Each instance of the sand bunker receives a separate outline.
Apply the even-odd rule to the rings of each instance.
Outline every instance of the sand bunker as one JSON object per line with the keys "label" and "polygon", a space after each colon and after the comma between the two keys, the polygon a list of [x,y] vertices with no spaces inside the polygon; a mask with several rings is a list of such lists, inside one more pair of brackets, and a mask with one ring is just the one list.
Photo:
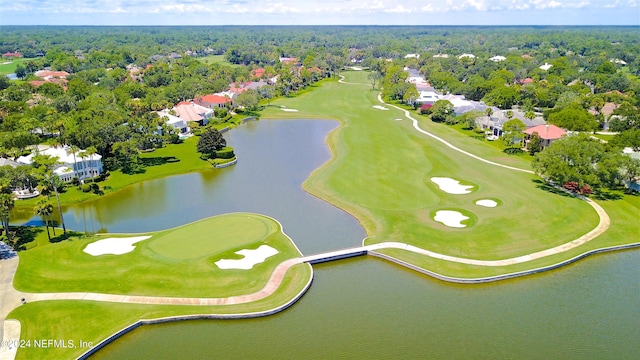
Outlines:
{"label": "sand bunker", "polygon": [[396,121],[401,121],[404,119],[398,118],[396,119],[394,120]]}
{"label": "sand bunker", "polygon": [[389,110],[389,109],[379,105],[376,105],[372,107],[380,110]]}
{"label": "sand bunker", "polygon": [[488,199],[485,199],[481,200],[477,200],[475,204],[480,206],[489,207],[495,207],[497,206],[497,202],[493,200]]}
{"label": "sand bunker", "polygon": [[437,211],[434,220],[440,222],[449,227],[462,228],[466,227],[466,225],[460,223],[463,221],[469,219],[469,217],[465,216],[461,213],[456,211],[446,210]]}
{"label": "sand bunker", "polygon": [[443,177],[432,177],[431,180],[438,185],[440,189],[450,194],[467,194],[472,191],[468,190],[474,187],[471,185],[460,185],[459,181],[454,179]]}
{"label": "sand bunker", "polygon": [[139,237],[121,238],[107,238],[88,244],[83,251],[93,256],[96,256],[108,254],[119,255],[131,252],[135,249],[134,243],[145,240],[152,236],[137,236]]}
{"label": "sand bunker", "polygon": [[222,259],[214,263],[221,269],[238,269],[247,270],[252,268],[256,264],[264,262],[267,258],[277,254],[277,250],[267,245],[262,245],[254,250],[245,249],[235,252],[236,254],[245,256],[243,259]]}
{"label": "sand bunker", "polygon": [[289,112],[297,112],[300,110],[294,109],[283,108],[282,111]]}

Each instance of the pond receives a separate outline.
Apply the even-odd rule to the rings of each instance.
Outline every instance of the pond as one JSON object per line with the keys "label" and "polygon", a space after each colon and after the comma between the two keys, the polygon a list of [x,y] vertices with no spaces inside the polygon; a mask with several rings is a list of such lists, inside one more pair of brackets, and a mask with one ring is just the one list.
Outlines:
{"label": "pond", "polygon": [[[214,320],[190,321],[142,327],[120,338],[94,355],[94,359],[121,359],[142,358],[165,359],[187,358],[192,359],[230,358],[246,359],[409,358],[454,359],[482,358],[503,359],[618,359],[638,357],[640,296],[640,251],[632,250],[595,256],[555,271],[491,284],[461,285],[442,282],[372,257],[345,260],[314,266],[315,278],[310,290],[294,306],[278,314],[260,319],[220,321]],[[65,218],[72,229],[107,230],[111,232],[140,232],[169,228],[213,215],[238,211],[251,211],[271,216],[282,222],[285,230],[305,254],[359,245],[366,234],[354,218],[337,208],[306,193],[300,186],[310,173],[331,157],[324,140],[329,132],[337,127],[337,122],[316,120],[263,120],[248,123],[225,134],[229,144],[235,148],[240,162],[234,167],[166,178],[137,185],[121,193],[66,209]]]}

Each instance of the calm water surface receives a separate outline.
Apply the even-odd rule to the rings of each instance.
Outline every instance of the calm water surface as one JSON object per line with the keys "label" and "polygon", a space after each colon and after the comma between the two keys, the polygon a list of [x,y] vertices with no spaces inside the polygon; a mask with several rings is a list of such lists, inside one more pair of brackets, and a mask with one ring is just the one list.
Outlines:
{"label": "calm water surface", "polygon": [[[296,304],[280,314],[259,319],[224,321],[191,321],[142,327],[124,336],[94,355],[95,359],[370,359],[640,359],[640,251],[633,250],[591,257],[557,271],[492,284],[460,285],[444,283],[372,257],[347,260],[316,266],[314,283],[306,295]],[[65,217],[73,229],[94,231],[101,229],[113,232],[137,232],[164,229],[213,215],[237,211],[249,211],[269,215],[282,222],[285,230],[305,254],[357,245],[366,234],[351,216],[303,191],[300,185],[313,170],[330,158],[325,143],[326,134],[338,124],[328,121],[262,121],[246,125],[225,134],[230,145],[235,147],[240,161],[235,167],[173,177],[137,185],[126,192],[91,203],[67,209]]]}

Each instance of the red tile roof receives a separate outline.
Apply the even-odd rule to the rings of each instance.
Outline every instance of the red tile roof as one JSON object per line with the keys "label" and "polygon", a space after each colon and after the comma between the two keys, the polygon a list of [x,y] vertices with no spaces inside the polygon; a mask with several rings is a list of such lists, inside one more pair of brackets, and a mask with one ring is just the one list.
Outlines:
{"label": "red tile roof", "polygon": [[527,84],[532,83],[535,81],[531,78],[526,78],[520,81],[521,84]]}
{"label": "red tile roof", "polygon": [[541,139],[547,140],[551,140],[560,139],[561,137],[566,135],[566,131],[554,125],[540,125],[527,129],[524,131],[526,134],[531,135],[535,132],[537,132]]}
{"label": "red tile roof", "polygon": [[225,103],[232,102],[232,99],[223,96],[211,94],[198,98],[198,101],[213,104],[221,104]]}
{"label": "red tile roof", "polygon": [[256,69],[251,71],[250,75],[252,76],[250,77],[260,78],[264,75],[265,71],[265,69],[263,68],[258,68]]}

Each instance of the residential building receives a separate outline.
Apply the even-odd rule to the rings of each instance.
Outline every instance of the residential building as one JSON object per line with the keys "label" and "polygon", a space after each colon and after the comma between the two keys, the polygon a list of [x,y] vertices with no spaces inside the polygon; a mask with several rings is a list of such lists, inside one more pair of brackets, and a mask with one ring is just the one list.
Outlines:
{"label": "residential building", "polygon": [[490,58],[489,59],[490,61],[497,62],[501,62],[506,60],[506,57],[498,55]]}
{"label": "residential building", "polygon": [[227,105],[232,105],[232,98],[216,94],[210,94],[193,99],[194,103],[208,108],[213,109],[216,107],[224,107]]}
{"label": "residential building", "polygon": [[525,134],[529,140],[533,133],[538,133],[538,134],[542,140],[542,147],[544,148],[548,146],[555,141],[567,135],[566,131],[554,125],[550,124],[546,124],[544,125],[540,125],[526,129]]}
{"label": "residential building", "polygon": [[17,162],[21,164],[31,165],[33,161],[33,157],[38,154],[43,155],[47,155],[53,158],[57,158],[58,164],[54,167],[53,172],[61,178],[65,182],[70,182],[76,177],[81,181],[87,179],[93,178],[101,174],[103,170],[103,165],[101,159],[101,155],[97,154],[87,155],[85,149],[73,154],[68,146],[59,147],[60,148],[53,147],[18,158]]}

